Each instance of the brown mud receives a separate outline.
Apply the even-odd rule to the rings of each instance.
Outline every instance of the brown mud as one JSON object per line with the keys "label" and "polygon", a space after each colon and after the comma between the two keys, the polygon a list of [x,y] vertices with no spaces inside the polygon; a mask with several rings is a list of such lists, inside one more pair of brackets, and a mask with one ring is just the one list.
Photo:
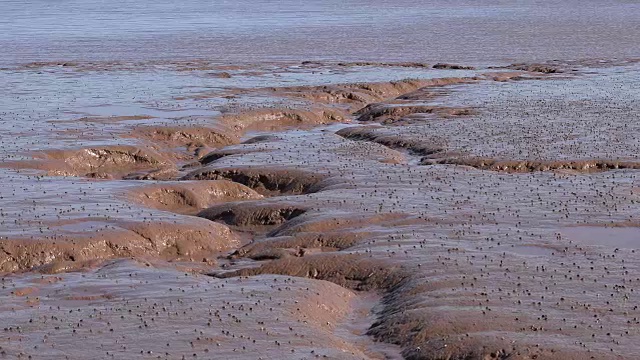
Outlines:
{"label": "brown mud", "polygon": [[0,245],[0,270],[5,273],[29,270],[35,270],[47,273],[75,270],[99,261],[113,258],[144,257],[148,256],[171,260],[201,261],[208,258],[213,259],[215,255],[225,250],[237,247],[241,240],[226,226],[197,219],[191,219],[185,223],[135,222],[113,222],[102,229],[83,236],[78,234],[60,235],[47,239],[3,239]]}
{"label": "brown mud", "polygon": [[221,180],[214,180],[210,181],[186,182],[186,181],[157,184],[136,188],[131,193],[132,200],[147,207],[176,213],[192,215],[217,203],[221,203],[248,199],[259,199],[263,197],[251,189],[236,182]]}
{"label": "brown mud", "polygon": [[310,128],[315,126],[344,121],[344,113],[331,109],[317,108],[307,110],[299,109],[265,109],[243,112],[239,114],[231,114],[223,116],[220,120],[223,124],[226,124],[240,134],[250,131],[278,131],[287,128]]}
{"label": "brown mud", "polygon": [[21,169],[32,169],[39,170],[50,176],[81,176],[95,178],[104,178],[108,179],[121,178],[135,171],[167,169],[175,166],[172,160],[148,148],[123,145],[113,145],[115,146],[96,147],[73,150],[48,150],[33,154],[35,160],[27,160],[11,162],[7,162],[2,166]]}
{"label": "brown mud", "polygon": [[378,290],[389,290],[401,283],[406,276],[399,270],[389,266],[389,264],[354,255],[317,254],[298,257],[289,257],[268,262],[260,267],[245,269],[219,274],[211,274],[215,277],[224,278],[242,276],[253,276],[263,274],[275,274],[300,277],[304,277],[329,281],[344,287],[359,291]]}
{"label": "brown mud", "polygon": [[313,87],[272,88],[272,92],[274,93],[296,98],[301,98],[318,103],[329,104],[344,104],[351,107],[360,107],[378,101],[391,99],[411,92],[419,89],[440,87],[473,82],[478,79],[474,77],[472,78],[441,78],[421,80],[422,79],[409,79],[385,83],[364,83],[332,85]]}
{"label": "brown mud", "polygon": [[231,145],[239,142],[237,135],[230,132],[201,127],[156,127],[136,127],[133,137],[146,139],[158,146],[169,147],[178,147],[183,146],[189,149],[193,149],[205,146],[212,148],[217,148]]}

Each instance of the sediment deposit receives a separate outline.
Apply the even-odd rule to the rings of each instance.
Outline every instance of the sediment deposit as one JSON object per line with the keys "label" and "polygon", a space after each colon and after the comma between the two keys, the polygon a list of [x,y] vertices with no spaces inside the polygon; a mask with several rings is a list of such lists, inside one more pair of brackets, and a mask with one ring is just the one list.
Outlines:
{"label": "sediment deposit", "polygon": [[[223,356],[268,358],[545,359],[632,359],[638,351],[636,291],[639,263],[635,246],[616,242],[616,228],[635,228],[638,202],[636,119],[638,107],[637,67],[629,64],[587,69],[576,64],[519,64],[493,69],[441,63],[431,67],[420,64],[398,64],[399,69],[416,68],[442,74],[433,78],[319,85],[235,87],[219,92],[254,105],[244,108],[208,91],[180,98],[219,106],[209,118],[199,112],[154,123],[139,113],[107,125],[121,126],[114,142],[63,147],[58,144],[4,159],[1,170],[7,181],[0,195],[32,200],[0,208],[5,233],[0,238],[4,332],[0,352],[9,357],[45,356],[79,358],[90,352],[100,358],[141,356],[167,358]],[[378,66],[387,70],[390,64],[340,63],[339,69]],[[604,236],[587,239],[585,227],[597,228]],[[454,76],[447,71],[475,71],[468,76]]]}

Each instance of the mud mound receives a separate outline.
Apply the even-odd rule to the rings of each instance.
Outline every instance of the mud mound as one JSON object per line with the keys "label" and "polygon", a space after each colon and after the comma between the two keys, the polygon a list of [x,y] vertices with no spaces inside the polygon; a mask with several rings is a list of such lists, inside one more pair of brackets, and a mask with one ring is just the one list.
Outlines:
{"label": "mud mound", "polygon": [[393,123],[403,118],[416,114],[432,114],[442,118],[457,116],[470,115],[474,113],[473,109],[465,108],[453,108],[436,106],[418,105],[408,105],[401,103],[374,103],[366,106],[355,113],[357,121],[364,122],[379,121],[385,123]]}
{"label": "mud mound", "polygon": [[554,161],[502,160],[478,158],[464,158],[460,159],[423,159],[420,163],[424,165],[445,164],[460,165],[473,167],[478,169],[511,173],[522,173],[542,171],[567,170],[580,173],[586,173],[606,171],[620,169],[640,169],[640,162],[608,160],[587,160],[565,161]]}
{"label": "mud mound", "polygon": [[378,103],[373,104],[370,104],[355,113],[357,121],[366,122],[374,121],[379,119],[381,120],[396,119],[413,114],[432,114],[437,109],[434,106],[418,105],[388,104]]}
{"label": "mud mound", "polygon": [[565,70],[559,66],[555,65],[545,64],[531,64],[521,63],[517,64],[512,64],[504,68],[525,71],[530,72],[534,72],[547,74],[558,73],[563,73]]}
{"label": "mud mound", "polygon": [[325,251],[337,251],[346,249],[356,245],[370,234],[366,232],[343,231],[345,232],[317,233],[303,233],[292,236],[285,236],[275,237],[259,240],[243,247],[234,252],[231,256],[232,258],[241,257],[250,258],[254,260],[274,259],[289,256],[306,256],[313,253]]}
{"label": "mud mound", "polygon": [[531,74],[529,74],[522,72],[506,72],[492,72],[481,74],[484,78],[492,81],[501,82],[515,81],[530,80],[541,80],[546,78],[541,75],[536,76]]}
{"label": "mud mound", "polygon": [[186,175],[182,180],[230,180],[244,185],[255,190],[259,193],[265,195],[288,194],[302,194],[319,191],[316,185],[326,178],[326,176],[295,169],[269,168],[260,168],[246,167],[248,168],[217,169],[205,168],[194,171]]}
{"label": "mud mound", "polygon": [[59,236],[54,239],[42,239],[28,240],[22,239],[0,240],[0,272],[13,272],[32,269],[40,267],[41,271],[54,272],[67,271],[83,266],[88,262],[112,258],[133,257],[159,257],[169,261],[175,259],[200,261],[206,256],[239,246],[239,241],[227,226],[199,219],[194,219],[187,223],[144,223],[132,222],[116,224],[109,230],[95,232],[90,235],[71,234],[67,236]]}
{"label": "mud mound", "polygon": [[437,87],[472,82],[474,78],[460,78],[457,77],[453,78],[423,79],[409,79],[400,81],[385,83],[352,84],[344,86],[348,89],[357,89],[366,91],[378,100],[383,100],[393,98],[416,90],[421,88],[432,87]]}
{"label": "mud mound", "polygon": [[359,67],[364,66],[387,67],[395,67],[418,68],[428,68],[429,64],[417,62],[400,62],[396,63],[394,62],[390,63],[386,62],[341,62],[336,65],[343,67]]}
{"label": "mud mound", "polygon": [[395,67],[418,68],[428,68],[431,66],[429,64],[418,62],[377,62],[365,61],[343,62],[334,63],[330,62],[312,61],[302,61],[301,64],[302,65],[309,68],[315,68],[327,66],[352,67],[363,67],[367,66],[378,67]]}
{"label": "mud mound", "polygon": [[86,176],[98,178],[111,177],[119,177],[136,170],[163,168],[171,167],[173,163],[152,150],[131,146],[109,146],[97,148],[88,148],[77,150],[52,150],[34,155],[39,159],[32,162],[23,162],[22,166],[39,169],[48,168],[48,175],[67,175]]}
{"label": "mud mound", "polygon": [[234,182],[222,180],[215,180],[211,181],[184,182],[156,184],[137,188],[130,193],[131,198],[136,202],[148,207],[152,208],[184,214],[194,214],[217,203],[250,199],[260,199],[264,196],[258,194],[253,190],[243,185]]}
{"label": "mud mound", "polygon": [[341,104],[352,111],[357,109],[369,103],[378,102],[392,98],[427,87],[438,87],[455,84],[473,82],[474,78],[442,78],[438,79],[409,79],[398,81],[378,83],[363,83],[330,85],[314,87],[300,87],[272,88],[271,91],[276,94],[288,97],[301,98],[313,102],[332,105]]}
{"label": "mud mound", "polygon": [[238,143],[239,141],[236,135],[219,130],[202,127],[152,127],[147,126],[136,128],[133,134],[134,137],[138,137],[150,140],[155,143],[160,143],[166,146],[173,147],[184,146],[191,148],[205,146],[214,148],[226,146]]}
{"label": "mud mound", "polygon": [[329,281],[344,287],[362,291],[378,289],[384,290],[393,288],[401,283],[407,277],[400,269],[380,261],[377,261],[354,254],[318,254],[318,255],[299,257],[289,257],[268,262],[256,268],[251,268],[211,275],[218,277],[227,278],[241,276],[253,276],[263,274],[275,274],[310,278]]}
{"label": "mud mound", "polygon": [[[372,325],[367,333],[375,338],[397,344],[402,344],[404,348],[403,355],[404,359],[427,360],[456,359],[488,360],[493,359],[513,359],[514,349],[507,341],[501,341],[495,337],[488,337],[481,339],[477,339],[477,332],[484,329],[472,329],[464,328],[460,323],[461,319],[444,316],[434,313],[427,316],[419,312],[412,311],[411,307],[404,304],[394,308],[397,304],[392,305],[384,300],[385,308],[379,316],[379,320]],[[469,335],[460,337],[454,332],[459,332],[469,331]],[[490,327],[481,326],[486,330],[490,332]],[[456,326],[460,328],[454,330]],[[487,322],[491,322],[490,318]]]}
{"label": "mud mound", "polygon": [[472,66],[467,66],[456,64],[442,63],[438,63],[434,65],[433,66],[434,69],[438,69],[459,70],[473,70],[476,68]]}
{"label": "mud mound", "polygon": [[240,132],[253,131],[279,131],[290,128],[310,128],[314,126],[344,121],[346,117],[346,113],[331,109],[312,109],[308,110],[290,109],[283,110],[275,109],[263,109],[244,112],[237,114],[227,114],[221,117],[222,122],[235,130]]}
{"label": "mud mound", "polygon": [[390,135],[378,134],[376,130],[381,128],[364,126],[360,127],[350,127],[339,130],[336,134],[347,139],[357,141],[368,141],[380,144],[393,149],[399,149],[404,150],[416,155],[425,156],[432,156],[442,154],[447,150],[444,147],[436,144],[430,144],[414,139],[408,139],[394,135]]}
{"label": "mud mound", "polygon": [[395,98],[397,100],[418,100],[423,101],[432,99],[449,94],[449,90],[441,87],[434,88],[432,87],[424,87],[401,95]]}
{"label": "mud mound", "polygon": [[398,226],[415,223],[412,219],[404,214],[365,215],[339,214],[324,215],[315,213],[305,213],[289,219],[280,226],[269,233],[267,238],[258,240],[237,250],[231,257],[247,257],[256,260],[275,259],[290,256],[296,256],[301,257],[320,252],[344,250],[353,246],[364,239],[375,234],[378,228]]}
{"label": "mud mound", "polygon": [[[136,234],[146,240],[147,244],[140,250],[148,252],[150,248],[153,253],[167,259],[202,260],[202,256],[238,247],[240,242],[227,226],[198,219],[191,219],[189,224],[149,223],[130,223],[120,224],[120,226]],[[137,250],[127,243],[125,246],[132,251]]]}

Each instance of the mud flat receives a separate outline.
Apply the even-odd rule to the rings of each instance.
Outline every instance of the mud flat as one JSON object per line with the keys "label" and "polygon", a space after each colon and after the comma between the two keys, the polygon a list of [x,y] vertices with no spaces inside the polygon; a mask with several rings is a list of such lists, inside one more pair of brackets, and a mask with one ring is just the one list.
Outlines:
{"label": "mud flat", "polygon": [[359,359],[367,357],[362,350],[334,333],[348,314],[351,302],[356,296],[353,292],[328,282],[280,276],[261,276],[244,279],[217,280],[206,276],[183,272],[178,268],[165,269],[134,261],[121,260],[104,264],[98,268],[84,273],[72,273],[40,278],[17,276],[2,281],[5,293],[2,309],[4,314],[2,351],[5,357],[83,358],[89,356],[100,358],[140,357],[145,358],[173,358],[248,357],[266,359],[277,357],[324,357]]}
{"label": "mud flat", "polygon": [[[85,134],[85,142],[71,146],[57,137],[29,152],[18,151],[19,140],[7,141],[1,172],[4,184],[0,198],[23,201],[1,202],[0,268],[3,272],[1,295],[4,333],[0,350],[7,357],[132,358],[235,358],[578,359],[633,359],[638,350],[636,291],[640,262],[637,257],[637,139],[634,119],[639,115],[638,64],[624,63],[595,67],[586,64],[553,62],[541,64],[520,64],[494,69],[442,63],[429,67],[416,64],[303,64],[295,73],[329,68],[356,76],[361,68],[378,68],[392,80],[293,85],[276,80],[269,84],[244,87],[232,82],[242,75],[237,68],[214,80],[227,86],[171,95],[172,113],[143,107],[112,122],[55,122]],[[423,70],[424,78],[401,80],[391,74]],[[86,134],[114,131],[112,139]]]}

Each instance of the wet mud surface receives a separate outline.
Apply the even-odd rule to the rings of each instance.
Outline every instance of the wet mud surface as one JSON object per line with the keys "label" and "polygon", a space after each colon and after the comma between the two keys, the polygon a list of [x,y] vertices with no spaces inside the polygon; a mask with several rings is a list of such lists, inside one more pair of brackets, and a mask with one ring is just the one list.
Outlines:
{"label": "wet mud surface", "polygon": [[[634,288],[639,280],[637,203],[639,199],[636,118],[640,115],[639,66],[631,61],[604,65],[553,62],[490,67],[452,63],[422,64],[346,63],[308,63],[256,69],[200,67],[162,70],[175,83],[171,89],[152,82],[148,68],[97,70],[88,66],[37,65],[36,69],[2,70],[5,79],[42,75],[32,89],[14,89],[2,103],[8,137],[3,134],[0,174],[0,251],[2,332],[0,355],[9,358],[124,358],[292,358],[520,359],[633,359],[638,350],[638,310]],[[69,108],[38,108],[40,90],[62,80],[91,82],[91,88],[45,95]],[[138,88],[122,87],[115,102],[100,98],[99,82],[113,83],[115,77]],[[225,76],[204,75],[224,70]]]}
{"label": "wet mud surface", "polygon": [[[123,260],[105,264],[88,272],[36,277],[17,276],[2,281],[4,325],[1,353],[7,358],[83,358],[88,354],[96,358],[224,358],[248,357],[262,359],[286,357],[363,359],[367,357],[363,348],[337,335],[355,302],[356,293],[328,282],[281,276],[263,276],[220,280],[186,271],[181,271],[180,267],[158,268],[149,263]],[[352,333],[348,338],[357,340],[359,336]]]}

